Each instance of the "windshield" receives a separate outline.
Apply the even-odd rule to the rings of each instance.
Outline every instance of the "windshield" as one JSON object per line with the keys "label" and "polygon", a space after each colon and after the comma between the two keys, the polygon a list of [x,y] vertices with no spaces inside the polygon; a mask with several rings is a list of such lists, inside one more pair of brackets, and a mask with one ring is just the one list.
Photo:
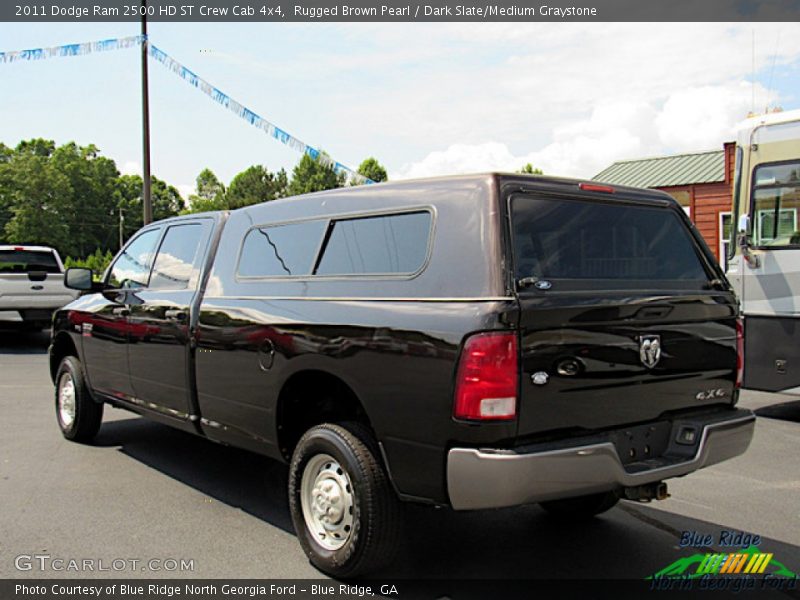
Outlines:
{"label": "windshield", "polygon": [[61,271],[54,254],[50,251],[39,251],[19,249],[14,249],[10,250],[0,250],[0,273],[26,273],[34,271],[52,273],[60,273]]}
{"label": "windshield", "polygon": [[708,287],[709,277],[690,233],[674,210],[663,208],[573,200],[560,200],[525,196],[513,198],[512,203],[513,238],[517,279],[534,278],[531,282],[545,280],[544,289],[563,290],[607,289],[703,289]]}

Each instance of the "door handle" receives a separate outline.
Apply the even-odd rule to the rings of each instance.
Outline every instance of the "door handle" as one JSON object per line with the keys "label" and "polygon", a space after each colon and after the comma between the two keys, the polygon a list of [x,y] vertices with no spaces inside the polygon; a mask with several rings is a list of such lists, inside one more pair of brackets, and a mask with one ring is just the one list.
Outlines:
{"label": "door handle", "polygon": [[117,307],[113,308],[111,312],[115,316],[128,316],[130,315],[130,311],[128,307],[123,306],[121,307]]}
{"label": "door handle", "polygon": [[178,309],[167,309],[164,314],[166,318],[172,320],[181,322],[186,320],[187,316],[188,316],[186,311]]}

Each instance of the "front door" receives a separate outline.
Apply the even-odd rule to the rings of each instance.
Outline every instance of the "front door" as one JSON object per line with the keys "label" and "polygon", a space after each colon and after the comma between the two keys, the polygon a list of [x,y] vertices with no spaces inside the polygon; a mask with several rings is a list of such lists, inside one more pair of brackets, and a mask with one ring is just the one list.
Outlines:
{"label": "front door", "polygon": [[85,367],[91,388],[104,395],[129,400],[133,395],[128,366],[129,314],[129,298],[140,288],[146,285],[154,252],[161,232],[160,226],[144,231],[132,239],[116,259],[109,272],[105,283],[109,289],[88,297],[79,317],[82,337],[82,345]]}
{"label": "front door", "polygon": [[199,284],[201,268],[213,225],[212,218],[178,222],[168,227],[156,255],[148,285],[136,293],[136,301],[130,304],[129,329],[129,361],[132,384],[137,401],[150,409],[181,419],[188,419],[192,414],[190,359],[191,355],[190,336],[194,314],[194,304]]}

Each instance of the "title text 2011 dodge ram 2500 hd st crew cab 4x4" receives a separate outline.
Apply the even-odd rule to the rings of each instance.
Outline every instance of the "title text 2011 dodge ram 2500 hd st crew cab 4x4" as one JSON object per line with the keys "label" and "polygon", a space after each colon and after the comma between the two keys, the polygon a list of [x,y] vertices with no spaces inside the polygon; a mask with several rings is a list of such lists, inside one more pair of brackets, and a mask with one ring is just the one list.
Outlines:
{"label": "title text 2011 dodge ram 2500 hd st crew cab 4x4", "polygon": [[65,280],[74,288],[94,290],[56,313],[50,356],[58,422],[67,439],[88,440],[99,430],[104,402],[217,441],[256,451],[289,463],[289,501],[297,536],[311,561],[325,572],[344,578],[385,564],[399,536],[399,500],[428,502],[460,509],[479,509],[539,502],[551,512],[582,517],[607,510],[620,498],[646,500],[666,494],[663,481],[733,457],[746,450],[754,429],[753,413],[735,408],[741,376],[741,331],[736,300],[721,270],[677,203],[664,193],[542,177],[488,174],[345,188],[256,205],[225,213],[190,215],[148,225],[130,240],[97,285],[87,270],[69,270]]}

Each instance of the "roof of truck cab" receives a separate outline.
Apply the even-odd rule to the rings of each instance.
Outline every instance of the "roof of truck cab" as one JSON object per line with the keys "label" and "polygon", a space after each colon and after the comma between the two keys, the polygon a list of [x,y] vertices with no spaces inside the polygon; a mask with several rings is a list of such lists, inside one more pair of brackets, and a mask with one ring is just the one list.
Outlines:
{"label": "roof of truck cab", "polygon": [[[344,187],[277,199],[255,205],[251,205],[236,209],[230,212],[246,211],[256,206],[290,203],[305,200],[318,199],[326,197],[361,194],[369,195],[389,193],[393,190],[401,191],[410,189],[439,188],[456,185],[482,185],[497,186],[498,192],[506,186],[517,186],[521,190],[532,191],[573,192],[589,198],[593,194],[580,190],[576,187],[582,183],[595,185],[600,183],[589,178],[581,179],[502,172],[483,172],[483,173],[400,180],[348,187]],[[636,188],[628,186],[610,184],[614,189],[614,194],[602,195],[607,201],[615,198],[628,200],[633,196],[641,200],[651,200],[661,205],[665,200],[674,202],[671,196],[657,190]],[[594,194],[596,198],[601,194]]]}

